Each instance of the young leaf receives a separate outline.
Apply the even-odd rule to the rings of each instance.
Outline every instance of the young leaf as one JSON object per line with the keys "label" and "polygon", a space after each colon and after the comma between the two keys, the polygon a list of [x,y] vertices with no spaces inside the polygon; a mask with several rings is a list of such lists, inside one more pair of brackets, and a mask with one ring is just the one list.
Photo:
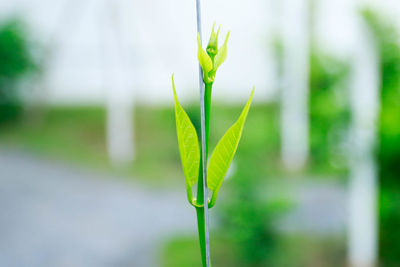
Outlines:
{"label": "young leaf", "polygon": [[221,185],[230,165],[238,146],[241,136],[242,132],[251,103],[254,91],[254,87],[249,99],[240,116],[236,122],[231,126],[220,140],[216,146],[210,158],[208,167],[207,176],[207,184],[209,188],[213,191],[210,207],[214,205]]}
{"label": "young leaf", "polygon": [[228,32],[225,40],[223,45],[218,49],[218,53],[216,55],[214,59],[214,66],[213,70],[216,71],[222,63],[226,60],[227,56],[227,42],[229,38],[230,32]]}
{"label": "young leaf", "polygon": [[172,84],[174,96],[175,106],[176,127],[181,160],[184,172],[186,182],[188,199],[191,204],[193,202],[192,191],[192,187],[197,183],[198,179],[200,159],[200,153],[197,134],[195,129],[189,117],[180,104],[177,97],[173,75],[172,78]]}
{"label": "young leaf", "polygon": [[200,37],[199,33],[197,37],[198,47],[198,58],[199,62],[204,74],[204,78],[207,79],[208,77],[208,73],[212,70],[213,66],[212,61],[209,55],[205,52],[201,46]]}
{"label": "young leaf", "polygon": [[221,26],[220,25],[216,33],[215,30],[215,22],[214,22],[210,37],[209,42],[206,49],[208,55],[213,59],[218,52],[218,37],[220,30]]}

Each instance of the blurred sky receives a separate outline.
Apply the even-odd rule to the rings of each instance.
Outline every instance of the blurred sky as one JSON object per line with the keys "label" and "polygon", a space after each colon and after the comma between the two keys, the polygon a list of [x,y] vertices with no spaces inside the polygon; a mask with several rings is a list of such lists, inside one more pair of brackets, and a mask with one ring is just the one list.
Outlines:
{"label": "blurred sky", "polygon": [[[174,72],[179,96],[183,99],[197,99],[198,83],[195,8],[195,0],[149,0],[145,1],[127,0],[4,0],[0,2],[0,15],[2,19],[14,15],[19,15],[25,19],[37,41],[41,44],[45,52],[45,76],[42,80],[45,90],[44,101],[57,104],[85,103],[103,103],[106,99],[110,69],[115,68],[126,83],[125,89],[116,94],[136,101],[150,103],[172,103],[170,76]],[[257,101],[274,98],[277,92],[276,71],[272,47],[274,35],[287,20],[281,16],[282,12],[283,0],[252,0],[246,1],[230,0],[204,0],[202,8],[203,16],[203,37],[207,39],[214,21],[222,25],[220,38],[222,42],[228,29],[231,30],[228,58],[217,74],[214,92],[215,97],[227,101],[234,101],[248,97],[252,85],[256,86]],[[369,3],[385,8],[400,25],[400,5],[397,0],[366,1],[356,0],[316,0],[317,8],[315,29],[319,44],[323,49],[344,57],[348,56],[351,47],[357,43],[354,32],[354,21],[357,7]]]}

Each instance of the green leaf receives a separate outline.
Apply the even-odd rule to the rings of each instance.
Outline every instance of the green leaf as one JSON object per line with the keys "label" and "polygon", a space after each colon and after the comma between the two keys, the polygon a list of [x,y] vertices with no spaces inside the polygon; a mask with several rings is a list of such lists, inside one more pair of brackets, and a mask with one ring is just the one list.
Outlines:
{"label": "green leaf", "polygon": [[229,37],[230,33],[229,31],[226,37],[223,45],[218,49],[218,53],[216,55],[214,59],[214,66],[213,70],[216,71],[222,63],[226,60],[227,56],[227,44]]}
{"label": "green leaf", "polygon": [[179,148],[181,159],[186,182],[188,199],[191,204],[193,202],[192,187],[196,184],[198,180],[200,159],[200,153],[197,133],[189,117],[180,104],[177,97],[173,75],[172,77],[172,84],[174,96],[175,105],[175,109],[176,125]]}
{"label": "green leaf", "polygon": [[213,191],[210,207],[214,205],[220,188],[237,149],[241,136],[242,132],[251,103],[254,91],[254,87],[249,99],[240,116],[236,122],[231,126],[220,140],[216,146],[210,158],[208,167],[207,176],[207,184],[209,189]]}
{"label": "green leaf", "polygon": [[208,73],[212,70],[213,66],[212,60],[211,59],[209,55],[205,52],[201,46],[200,37],[199,33],[197,37],[198,47],[198,59],[201,67],[203,71],[205,80],[208,78]]}

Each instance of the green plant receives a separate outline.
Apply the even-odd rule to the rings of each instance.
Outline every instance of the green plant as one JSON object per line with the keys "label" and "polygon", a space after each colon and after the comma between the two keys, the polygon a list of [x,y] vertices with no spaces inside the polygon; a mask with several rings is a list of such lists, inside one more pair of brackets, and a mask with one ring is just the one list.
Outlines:
{"label": "green plant", "polygon": [[[251,104],[254,88],[248,101],[238,119],[226,132],[217,144],[209,160],[207,174],[207,185],[212,192],[211,199],[204,199],[203,182],[202,159],[201,155],[202,149],[205,149],[206,155],[208,155],[209,141],[209,133],[211,101],[212,88],[217,70],[226,59],[227,55],[227,44],[229,36],[229,31],[222,46],[218,48],[218,38],[220,27],[216,33],[213,25],[212,32],[205,52],[201,46],[200,35],[197,36],[198,46],[198,59],[203,72],[203,79],[205,86],[204,102],[205,106],[205,147],[199,147],[199,140],[195,128],[187,114],[179,103],[176,91],[173,76],[172,82],[175,104],[176,125],[179,147],[186,183],[188,202],[196,208],[200,244],[203,266],[206,266],[205,222],[204,211],[204,204],[206,200],[209,208],[211,208],[215,205],[220,188],[237,149],[238,145],[246,119]],[[197,184],[197,197],[193,196],[193,187]]]}

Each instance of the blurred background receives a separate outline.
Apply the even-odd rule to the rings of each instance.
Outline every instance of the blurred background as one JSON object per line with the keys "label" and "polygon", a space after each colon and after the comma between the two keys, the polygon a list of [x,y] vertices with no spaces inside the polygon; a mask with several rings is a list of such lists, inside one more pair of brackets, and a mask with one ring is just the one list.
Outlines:
{"label": "blurred background", "polygon": [[[170,267],[201,266],[194,209],[187,202],[177,143],[170,77],[174,73],[179,98],[197,128],[200,124],[195,8],[195,1],[129,0],[2,0],[0,7],[0,266],[153,266]],[[215,208],[211,210],[211,253],[214,266],[350,266],[354,267],[400,266],[400,76],[400,3],[396,0],[254,0],[248,1],[202,0],[204,46],[214,21],[222,25],[221,38],[231,29],[228,58],[219,71],[214,85],[211,124],[211,149],[236,119],[254,84],[256,88],[254,100],[239,147]]]}

